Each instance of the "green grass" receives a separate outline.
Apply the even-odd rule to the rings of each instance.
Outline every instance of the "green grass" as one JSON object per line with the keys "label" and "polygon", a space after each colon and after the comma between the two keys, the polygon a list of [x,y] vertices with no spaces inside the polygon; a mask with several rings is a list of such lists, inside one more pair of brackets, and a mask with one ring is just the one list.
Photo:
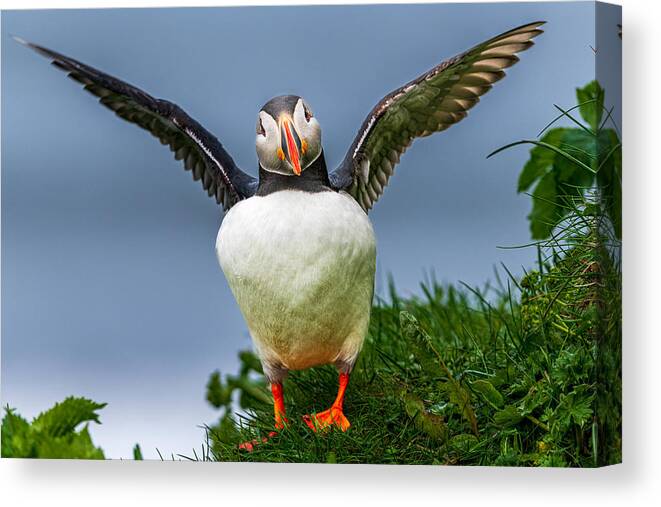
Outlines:
{"label": "green grass", "polygon": [[[442,286],[433,282],[422,286],[423,297],[401,299],[393,286],[387,302],[379,301],[374,307],[368,336],[352,377],[345,403],[345,413],[353,425],[345,434],[335,429],[316,435],[300,419],[304,414],[328,408],[336,395],[337,373],[331,366],[291,373],[285,384],[285,397],[290,425],[282,432],[250,453],[236,449],[239,442],[259,438],[272,430],[272,404],[256,358],[244,351],[240,375],[224,378],[216,373],[208,385],[208,399],[223,412],[218,424],[208,428],[207,445],[191,459],[235,461],[590,467],[621,461],[620,272],[610,253],[614,249],[584,208],[551,240],[539,246],[541,269],[527,273],[520,281],[508,276],[498,286],[482,293],[467,287]],[[232,392],[249,416],[233,416]]]}

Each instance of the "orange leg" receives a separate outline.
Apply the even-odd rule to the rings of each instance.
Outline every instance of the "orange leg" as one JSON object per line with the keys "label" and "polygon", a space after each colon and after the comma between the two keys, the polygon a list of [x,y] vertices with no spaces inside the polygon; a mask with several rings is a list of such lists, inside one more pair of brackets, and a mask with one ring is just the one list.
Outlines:
{"label": "orange leg", "polygon": [[[275,426],[276,430],[282,430],[288,422],[285,409],[283,391],[283,387],[281,383],[272,383],[271,387],[274,403],[274,412]],[[268,437],[262,437],[261,441],[255,440],[245,442],[239,445],[239,449],[245,450],[251,452],[256,445],[267,442],[269,437],[271,438],[277,435],[277,431],[271,431],[268,435]]]}
{"label": "orange leg", "polygon": [[284,403],[283,388],[282,383],[275,383],[271,385],[271,389],[274,401],[274,407],[275,429],[280,430],[284,428],[285,423],[289,423],[286,417],[286,412]]}
{"label": "orange leg", "polygon": [[350,427],[350,423],[343,413],[343,404],[345,392],[349,381],[349,374],[342,372],[339,376],[339,387],[337,396],[331,407],[328,410],[314,414],[304,416],[305,423],[314,431],[321,429],[327,428],[332,425],[339,427],[342,431],[346,431]]}

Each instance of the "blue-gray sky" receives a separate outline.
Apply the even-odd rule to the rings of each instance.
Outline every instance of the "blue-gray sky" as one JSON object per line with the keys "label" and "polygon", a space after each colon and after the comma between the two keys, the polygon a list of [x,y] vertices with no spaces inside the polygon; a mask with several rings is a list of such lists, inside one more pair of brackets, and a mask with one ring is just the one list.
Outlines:
{"label": "blue-gray sky", "polygon": [[416,142],[403,158],[385,194],[371,214],[378,237],[378,284],[391,272],[402,294],[417,293],[419,281],[432,269],[441,281],[483,285],[501,260],[516,272],[534,263],[533,250],[498,250],[498,246],[528,243],[529,198],[515,193],[517,175],[527,157],[527,149],[512,150],[486,161],[488,152],[511,141],[533,137],[555,113],[552,104],[574,105],[574,88],[594,79],[594,3],[573,3],[397,5],[381,6],[23,11],[2,14],[2,400],[30,417],[70,393],[109,403],[100,415],[104,425],[92,427],[93,435],[109,457],[129,457],[133,443],[140,442],[146,455],[154,458],[155,451],[188,453],[204,439],[198,426],[217,417],[204,401],[204,386],[210,371],[235,372],[237,351],[251,346],[247,330],[216,261],[213,247],[222,212],[162,146],[145,132],[114,117],[45,60],[8,39],[12,33],[64,53],[142,87],[151,94],[174,101],[218,136],[242,168],[255,173],[254,126],[258,108],[272,96],[289,92],[305,96],[322,125],[326,158],[331,168],[340,161],[365,115],[383,95],[448,57],[512,27],[540,19],[549,21],[537,43],[464,120],[448,131]]}

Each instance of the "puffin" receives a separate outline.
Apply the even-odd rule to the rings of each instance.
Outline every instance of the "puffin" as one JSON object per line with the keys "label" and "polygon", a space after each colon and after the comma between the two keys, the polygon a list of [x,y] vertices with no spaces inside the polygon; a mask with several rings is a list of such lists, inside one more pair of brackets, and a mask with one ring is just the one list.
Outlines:
{"label": "puffin", "polygon": [[[16,37],[17,41],[47,58],[118,116],[146,130],[167,147],[225,212],[215,243],[217,259],[241,311],[259,357],[273,396],[275,434],[288,425],[282,385],[289,371],[331,364],[338,369],[339,385],[336,398],[327,410],[302,417],[305,423],[314,431],[335,426],[344,432],[351,426],[343,406],[349,379],[368,331],[376,268],[376,239],[368,214],[388,184],[401,157],[415,139],[443,131],[466,117],[468,112],[519,59],[517,54],[530,48],[545,22],[537,21],[509,30],[446,60],[383,97],[368,114],[340,164],[330,171],[326,164],[321,136],[321,127],[310,105],[298,95],[281,95],[270,100],[259,109],[256,126],[257,177],[241,170],[217,138],[176,104],[152,96],[137,87],[55,51]],[[251,451],[254,441],[240,447]]]}

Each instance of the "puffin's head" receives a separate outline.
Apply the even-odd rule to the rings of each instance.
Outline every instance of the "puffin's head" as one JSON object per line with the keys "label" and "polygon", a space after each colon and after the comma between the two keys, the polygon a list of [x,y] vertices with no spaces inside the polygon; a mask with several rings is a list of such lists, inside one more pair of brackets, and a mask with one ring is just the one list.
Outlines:
{"label": "puffin's head", "polygon": [[260,165],[265,170],[271,172],[289,176],[294,175],[298,176],[320,156],[322,150],[321,145],[321,128],[306,102],[301,97],[290,95],[274,97],[262,107],[258,116],[256,130],[256,149]]}

